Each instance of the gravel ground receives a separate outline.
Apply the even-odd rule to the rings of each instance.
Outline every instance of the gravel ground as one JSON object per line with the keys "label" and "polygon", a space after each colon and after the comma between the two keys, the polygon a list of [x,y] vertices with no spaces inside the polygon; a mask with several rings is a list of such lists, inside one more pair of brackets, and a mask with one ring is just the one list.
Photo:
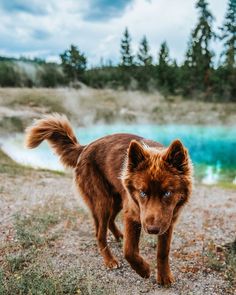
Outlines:
{"label": "gravel ground", "polygon": [[[2,246],[11,231],[14,214],[20,212],[21,216],[27,215],[39,206],[48,205],[52,213],[54,209],[53,204],[60,204],[64,207],[70,209],[77,208],[76,222],[72,226],[64,221],[56,226],[65,229],[53,245],[44,253],[50,257],[55,272],[62,273],[68,269],[73,267],[79,270],[82,278],[94,286],[98,285],[105,289],[109,288],[111,294],[164,294],[168,295],[177,294],[233,294],[234,286],[230,286],[223,272],[213,270],[207,255],[210,249],[218,247],[221,252],[221,246],[234,240],[235,236],[236,212],[236,195],[234,190],[203,186],[196,183],[191,201],[184,210],[175,231],[171,252],[171,266],[177,282],[170,288],[162,288],[155,283],[156,243],[154,236],[143,235],[141,242],[141,253],[150,263],[153,270],[151,278],[145,280],[138,276],[129,266],[122,255],[122,245],[117,243],[109,236],[111,248],[121,263],[121,267],[116,270],[108,270],[103,266],[101,257],[98,253],[94,236],[93,224],[89,214],[79,207],[78,199],[73,195],[71,175],[58,175],[50,172],[30,170],[17,176],[6,173],[0,173],[0,242]],[[119,216],[118,223],[122,229],[122,216]]]}

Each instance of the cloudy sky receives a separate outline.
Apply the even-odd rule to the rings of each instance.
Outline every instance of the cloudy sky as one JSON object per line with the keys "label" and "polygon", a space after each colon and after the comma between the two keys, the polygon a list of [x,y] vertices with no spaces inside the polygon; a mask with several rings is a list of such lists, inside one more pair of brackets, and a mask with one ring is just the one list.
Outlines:
{"label": "cloudy sky", "polygon": [[[194,6],[197,0],[59,0],[0,0],[0,55],[9,56],[16,56],[39,57],[54,61],[59,60],[58,55],[66,49],[72,43],[78,46],[87,55],[90,66],[99,63],[101,56],[105,60],[111,59],[114,63],[119,60],[119,47],[124,28],[128,27],[132,38],[133,52],[137,50],[140,39],[145,33],[150,44],[152,53],[155,58],[160,45],[165,39],[169,46],[171,56],[181,62],[191,30],[197,22],[197,12]],[[224,17],[228,0],[208,0],[210,8],[215,18],[215,29],[221,25]],[[219,53],[221,49],[219,43],[213,43],[214,50]]]}

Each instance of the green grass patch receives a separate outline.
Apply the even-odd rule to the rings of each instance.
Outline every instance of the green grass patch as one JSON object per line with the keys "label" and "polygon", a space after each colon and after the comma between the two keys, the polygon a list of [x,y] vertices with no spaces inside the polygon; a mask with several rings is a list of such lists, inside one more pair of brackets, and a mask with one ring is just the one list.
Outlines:
{"label": "green grass patch", "polygon": [[222,248],[220,252],[217,252],[217,250],[216,246],[213,241],[211,241],[208,246],[206,253],[206,263],[207,267],[215,271],[223,271],[225,266],[225,259],[223,251],[223,249]]}
{"label": "green grass patch", "polygon": [[48,172],[52,174],[61,176],[65,176],[68,175],[66,176],[70,175],[71,172],[67,172],[55,170],[43,169],[43,168],[41,169],[37,169],[37,171],[44,172]]}
{"label": "green grass patch", "polygon": [[89,275],[80,270],[71,269],[61,274],[58,274],[54,272],[50,265],[45,266],[34,264],[20,272],[13,273],[12,276],[8,276],[1,268],[0,271],[0,295],[24,294],[41,295],[60,295],[65,294],[72,295],[76,294],[87,295],[95,294],[93,295],[110,295],[115,294],[115,290],[108,286],[104,286],[99,282],[91,279]]}
{"label": "green grass patch", "polygon": [[49,245],[52,240],[53,242],[64,229],[63,225],[59,231],[54,229],[56,225],[62,222],[66,225],[66,229],[69,228],[72,230],[77,228],[77,220],[79,216],[83,216],[84,212],[79,208],[68,209],[62,206],[64,205],[56,202],[52,202],[42,206],[37,207],[28,215],[22,215],[19,213],[15,215],[15,219],[13,225],[15,233],[15,240],[20,248],[27,249],[31,247],[36,248]]}
{"label": "green grass patch", "polygon": [[222,182],[217,183],[217,186],[224,189],[232,189],[236,190],[236,183],[224,182],[220,181]]}
{"label": "green grass patch", "polygon": [[[224,167],[219,173],[219,180],[214,184],[209,184],[209,186],[216,186],[227,189],[236,189],[236,184],[233,182],[235,178],[236,173],[234,165],[230,167]],[[196,164],[194,167],[194,177],[197,181],[201,183],[203,179],[206,175],[206,171],[208,166],[204,164]]]}
{"label": "green grass patch", "polygon": [[1,249],[3,263],[0,267],[0,295],[6,295],[19,294],[26,295],[33,294],[37,295],[52,294],[80,294],[91,295],[89,294],[101,295],[116,294],[114,287],[109,285],[103,281],[99,281],[87,270],[82,267],[78,267],[71,269],[70,265],[65,268],[58,264],[54,259],[55,252],[54,247],[57,243],[57,238],[62,238],[64,233],[69,231],[78,230],[78,217],[81,218],[83,213],[78,208],[68,209],[61,203],[52,202],[42,206],[35,207],[28,216],[21,213],[17,214],[13,223],[12,234],[12,238],[4,241],[4,248]]}
{"label": "green grass patch", "polygon": [[4,295],[5,291],[4,282],[4,272],[2,268],[0,268],[0,294],[3,295]]}
{"label": "green grass patch", "polygon": [[225,246],[226,265],[226,277],[230,283],[236,287],[236,238],[235,241],[226,245]]}
{"label": "green grass patch", "polygon": [[28,264],[33,262],[35,255],[35,253],[31,251],[23,252],[25,251],[19,251],[18,253],[14,253],[7,255],[6,256],[6,265],[8,270],[12,273],[23,270]]}
{"label": "green grass patch", "polygon": [[59,279],[51,273],[50,269],[45,269],[38,265],[32,265],[21,272],[13,273],[12,276],[8,276],[3,271],[1,276],[2,294],[8,295],[13,294],[23,294],[42,295],[46,294],[50,295],[63,294],[75,294],[76,289],[72,288],[71,289],[72,292],[65,293],[62,285]]}
{"label": "green grass patch", "polygon": [[14,226],[16,231],[16,238],[17,240],[23,248],[27,248],[34,245],[35,247],[42,245],[51,240],[55,238],[44,233],[50,228],[50,227],[58,223],[60,219],[58,215],[46,212],[43,211],[36,214],[33,214],[27,217],[25,216],[16,215],[15,222]]}
{"label": "green grass patch", "polygon": [[226,244],[227,245],[219,246],[215,245],[213,241],[209,244],[206,253],[206,262],[207,267],[215,271],[221,272],[229,283],[229,287],[232,288],[236,287],[236,239],[234,242]]}
{"label": "green grass patch", "polygon": [[[69,174],[63,171],[59,171],[46,169],[38,169],[36,170],[28,166],[22,165],[17,163],[8,156],[0,149],[0,174],[3,173],[7,174],[12,177],[14,177],[20,175],[24,175],[31,172],[36,171],[42,172],[46,172],[50,173],[54,175],[64,176]],[[1,191],[1,186],[0,188],[0,193]]]}
{"label": "green grass patch", "polygon": [[[5,254],[3,258],[3,263],[0,269],[0,295],[24,294],[41,295],[47,294],[51,295],[62,294],[115,294],[110,290],[106,291],[105,286],[100,286],[98,282],[94,280],[81,268],[64,270],[58,269],[56,265],[51,262],[52,258],[51,249],[59,236],[63,236],[64,228],[64,222],[68,223],[66,227],[66,231],[74,229],[77,225],[77,219],[81,212],[75,208],[71,209],[64,208],[62,204],[52,203],[44,206],[35,208],[29,215],[23,216],[19,213],[15,218],[13,225],[14,238],[6,242],[4,250]],[[56,227],[61,221],[63,226]]]}
{"label": "green grass patch", "polygon": [[[15,232],[14,240],[9,242],[9,246],[6,250],[7,253],[4,258],[3,266],[0,270],[0,295],[24,294],[41,295],[47,294],[51,295],[62,294],[80,294],[91,295],[89,294],[102,295],[115,294],[111,288],[107,288],[106,284],[94,280],[83,268],[69,269],[61,271],[56,265],[52,263],[51,250],[53,246],[50,242],[63,235],[64,227],[55,233],[55,226],[61,222],[67,222],[66,231],[73,230],[77,223],[76,220],[81,213],[76,208],[72,210],[65,208],[60,204],[54,204],[48,204],[43,207],[35,208],[30,215],[25,216],[17,215],[13,224]],[[53,214],[51,211],[53,207]]]}
{"label": "green grass patch", "polygon": [[28,167],[20,165],[19,164],[15,162],[2,151],[0,149],[0,173],[6,173],[10,176],[15,176],[19,174],[23,174],[30,171],[31,169]]}

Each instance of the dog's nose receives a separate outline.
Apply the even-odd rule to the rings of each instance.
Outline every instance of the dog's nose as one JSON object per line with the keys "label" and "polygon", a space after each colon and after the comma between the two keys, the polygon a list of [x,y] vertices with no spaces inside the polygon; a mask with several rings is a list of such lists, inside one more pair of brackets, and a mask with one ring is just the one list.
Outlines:
{"label": "dog's nose", "polygon": [[146,228],[148,233],[151,234],[158,234],[160,232],[160,228],[156,227],[158,226],[152,225],[148,225],[150,226],[146,226],[148,227]]}

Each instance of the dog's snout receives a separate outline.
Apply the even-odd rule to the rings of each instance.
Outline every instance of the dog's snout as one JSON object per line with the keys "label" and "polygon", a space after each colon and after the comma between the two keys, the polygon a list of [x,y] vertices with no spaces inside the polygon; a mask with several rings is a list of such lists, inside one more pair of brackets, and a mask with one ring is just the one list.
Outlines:
{"label": "dog's snout", "polygon": [[146,227],[148,233],[151,234],[159,234],[160,230],[160,228],[154,225],[150,225]]}

